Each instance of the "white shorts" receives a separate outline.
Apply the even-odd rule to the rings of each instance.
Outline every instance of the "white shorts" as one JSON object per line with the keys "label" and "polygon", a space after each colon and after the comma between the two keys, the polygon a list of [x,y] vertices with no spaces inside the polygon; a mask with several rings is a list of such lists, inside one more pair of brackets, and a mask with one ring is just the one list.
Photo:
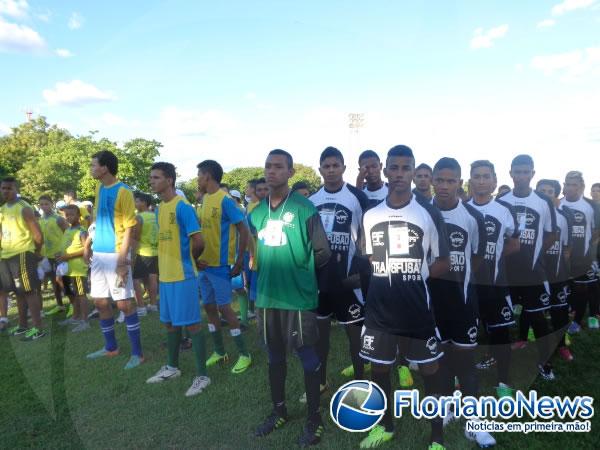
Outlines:
{"label": "white shorts", "polygon": [[126,278],[124,287],[117,287],[117,278],[116,270],[118,255],[117,253],[100,253],[94,252],[91,264],[91,284],[90,297],[95,298],[112,298],[113,301],[117,301],[134,298],[134,291],[132,277],[132,268],[130,267]]}

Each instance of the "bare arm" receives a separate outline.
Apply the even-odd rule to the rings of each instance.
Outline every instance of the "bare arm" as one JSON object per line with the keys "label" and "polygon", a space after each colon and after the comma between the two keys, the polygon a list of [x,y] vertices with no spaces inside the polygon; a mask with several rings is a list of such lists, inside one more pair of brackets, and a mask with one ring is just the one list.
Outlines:
{"label": "bare arm", "polygon": [[506,239],[502,255],[503,256],[505,257],[518,252],[520,249],[520,241],[518,237],[516,238],[511,237]]}
{"label": "bare arm", "polygon": [[248,240],[249,234],[248,228],[244,220],[236,224],[236,228],[238,232],[238,246],[237,259],[231,274],[234,277],[240,274],[243,267],[244,250],[247,248],[249,239]]}
{"label": "bare arm", "polygon": [[32,235],[33,240],[35,245],[35,252],[39,254],[43,245],[43,235],[37,219],[32,209],[28,207],[22,210],[22,216],[28,227]]}
{"label": "bare arm", "polygon": [[190,236],[192,249],[192,255],[195,261],[196,260],[197,260],[203,252],[205,244],[201,233],[197,232],[198,233],[195,233]]}

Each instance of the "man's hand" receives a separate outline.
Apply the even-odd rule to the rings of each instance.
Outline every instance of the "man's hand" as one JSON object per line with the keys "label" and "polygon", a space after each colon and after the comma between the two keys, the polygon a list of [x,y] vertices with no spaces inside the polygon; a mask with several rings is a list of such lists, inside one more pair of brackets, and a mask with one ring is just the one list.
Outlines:
{"label": "man's hand", "polygon": [[71,260],[70,255],[66,254],[61,254],[63,255],[58,255],[56,258],[56,262],[59,263],[65,262],[69,260],[70,258]]}
{"label": "man's hand", "polygon": [[357,178],[356,187],[361,190],[364,186],[366,174],[367,170],[365,166],[360,166],[359,168],[359,172]]}
{"label": "man's hand", "polygon": [[124,257],[120,257],[117,261],[116,273],[121,279],[125,280],[129,271],[129,267],[131,263],[131,262],[128,258]]}
{"label": "man's hand", "polygon": [[231,271],[231,277],[237,277],[241,272],[243,264],[243,261],[237,261]]}
{"label": "man's hand", "polygon": [[196,263],[196,267],[197,265],[198,270],[203,270],[207,268],[209,263],[203,260],[197,260]]}

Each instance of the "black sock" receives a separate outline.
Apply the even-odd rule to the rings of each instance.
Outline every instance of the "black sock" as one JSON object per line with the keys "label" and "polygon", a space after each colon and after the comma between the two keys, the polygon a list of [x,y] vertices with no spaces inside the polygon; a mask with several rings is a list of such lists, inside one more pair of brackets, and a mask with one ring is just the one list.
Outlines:
{"label": "black sock", "polygon": [[354,369],[354,378],[358,380],[364,378],[364,360],[358,355],[361,347],[361,334],[362,324],[349,324],[344,327],[348,338],[351,361]]}
{"label": "black sock", "polygon": [[436,388],[441,395],[452,395],[454,391],[454,374],[451,362],[451,354],[452,350],[449,345],[443,345],[444,351],[444,356],[438,360],[439,367],[436,373],[436,381],[437,383]]}
{"label": "black sock", "polygon": [[[386,396],[389,405],[393,405],[390,371],[390,366],[386,366],[372,363],[372,381],[376,383],[384,392]],[[383,418],[381,422],[387,432],[393,432],[394,429],[392,411],[393,407],[388,407],[384,414]]]}
{"label": "black sock", "polygon": [[316,347],[318,358],[321,364],[319,372],[320,384],[326,385],[327,369],[327,362],[330,345],[331,318],[326,319],[318,319],[317,321],[319,336]]}
{"label": "black sock", "polygon": [[592,282],[587,285],[588,296],[589,300],[589,312],[590,316],[597,316],[600,312],[600,285],[596,282]]}
{"label": "black sock", "polygon": [[543,312],[541,310],[536,312],[528,312],[529,321],[533,329],[536,340],[536,344],[538,351],[538,362],[543,365],[544,365],[550,356],[550,348],[548,335],[549,333],[549,327]]}
{"label": "black sock", "polygon": [[307,414],[308,420],[314,423],[321,423],[321,419],[319,411],[320,401],[320,362],[315,347],[311,346],[304,346],[297,349],[297,353],[303,365],[305,386],[307,405]]}
{"label": "black sock", "polygon": [[566,346],[565,339],[565,335],[569,320],[568,309],[567,307],[560,307],[556,308],[552,308],[550,312],[552,325],[554,333],[560,333],[560,339],[558,345],[560,347]]}
{"label": "black sock", "polygon": [[472,396],[476,397],[478,393],[478,380],[475,365],[475,349],[460,349],[462,350],[453,349],[452,355],[453,361],[454,371],[458,377],[461,387],[461,391],[464,396]]}
{"label": "black sock", "polygon": [[573,308],[575,312],[574,320],[577,324],[581,325],[587,308],[587,290],[585,286],[580,284],[575,284],[573,287],[572,293],[571,295]]}
{"label": "black sock", "polygon": [[528,314],[524,309],[522,309],[519,324],[519,340],[523,341],[527,341],[528,339],[528,334],[530,326],[530,324]]}
{"label": "black sock", "polygon": [[275,411],[282,417],[287,417],[287,412],[285,404],[285,386],[287,371],[287,365],[285,361],[284,362],[274,363],[269,363],[268,367],[271,396]]}
{"label": "black sock", "polygon": [[[440,396],[442,387],[444,382],[441,376],[442,375],[439,370],[431,375],[423,375],[425,394],[428,396]],[[431,420],[430,419],[431,429],[431,436],[430,443],[436,442],[443,445],[443,418],[436,418]]]}
{"label": "black sock", "polygon": [[491,353],[497,362],[497,373],[498,383],[503,383],[508,385],[511,355],[509,330],[507,326],[493,328],[489,330],[490,335]]}

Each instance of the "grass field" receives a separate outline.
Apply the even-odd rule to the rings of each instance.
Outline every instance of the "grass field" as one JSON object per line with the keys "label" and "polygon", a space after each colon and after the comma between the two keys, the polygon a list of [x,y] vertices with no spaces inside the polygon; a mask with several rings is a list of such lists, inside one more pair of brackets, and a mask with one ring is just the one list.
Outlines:
{"label": "grass field", "polygon": [[[161,385],[148,385],[144,382],[166,361],[166,350],[160,347],[166,336],[159,323],[157,313],[142,318],[142,335],[147,363],[132,371],[123,371],[129,351],[124,325],[117,325],[117,336],[121,345],[121,355],[110,360],[86,361],[84,355],[103,346],[98,321],[92,321],[92,330],[81,334],[74,334],[46,318],[51,334],[36,342],[21,342],[15,338],[0,337],[0,431],[0,448],[140,448],[273,449],[294,448],[304,422],[304,407],[297,400],[304,390],[299,361],[291,356],[287,388],[287,402],[291,420],[284,428],[261,440],[253,438],[253,429],[271,409],[266,379],[266,356],[258,347],[255,325],[245,334],[253,352],[254,364],[245,374],[233,376],[226,367],[210,368],[212,383],[208,390],[193,399],[183,397],[194,372],[193,355],[187,351],[181,354],[182,377]],[[575,338],[572,347],[576,360],[568,365],[554,358],[557,381],[550,383],[535,378],[535,353],[532,346],[515,354],[513,376],[517,387],[525,389],[531,385],[543,395],[590,395],[600,399],[600,332],[587,331]],[[499,448],[524,449],[600,449],[599,420],[597,416],[592,420],[592,433],[554,434],[496,434]],[[396,439],[382,448],[427,449],[428,424],[409,418],[396,421]],[[344,432],[331,423],[328,412],[329,393],[322,400],[326,430],[323,441],[317,448],[328,449],[356,449],[363,435]],[[346,381],[338,372],[349,362],[344,331],[336,327],[332,331],[332,346],[329,365],[330,383],[336,388]],[[477,448],[465,440],[460,423],[454,423],[446,429],[446,447],[450,449]],[[482,375],[482,393],[491,394],[492,373]],[[226,337],[227,349],[235,355],[233,342]],[[420,376],[414,375],[418,385]]]}

